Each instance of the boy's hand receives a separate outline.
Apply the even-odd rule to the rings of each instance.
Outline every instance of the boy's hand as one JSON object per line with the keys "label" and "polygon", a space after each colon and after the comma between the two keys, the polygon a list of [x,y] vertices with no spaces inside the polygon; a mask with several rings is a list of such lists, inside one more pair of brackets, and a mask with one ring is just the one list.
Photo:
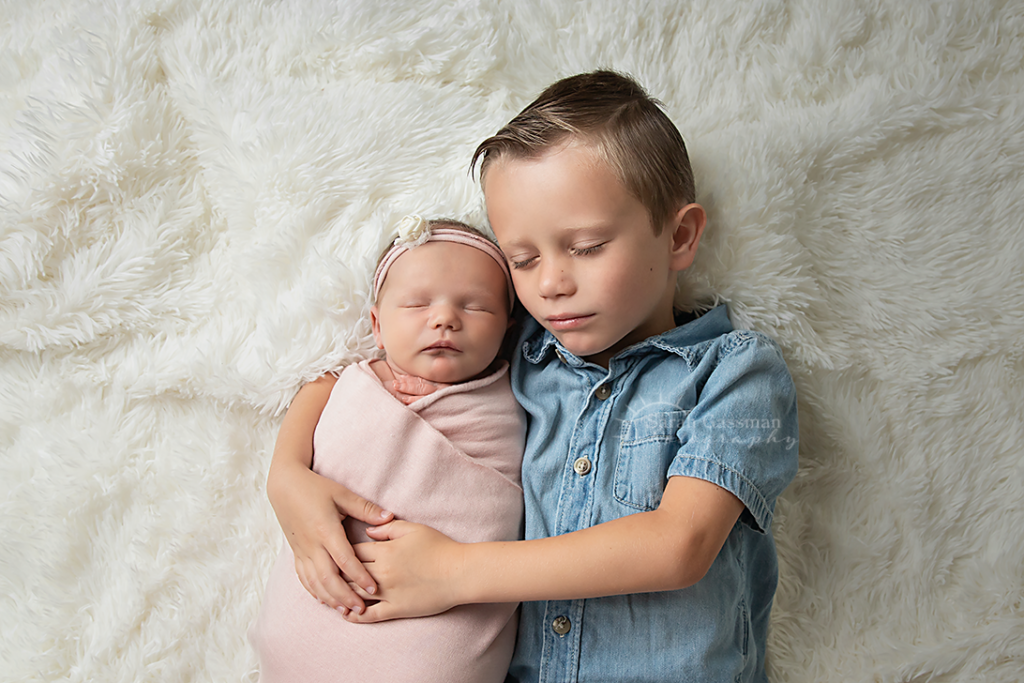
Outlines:
{"label": "boy's hand", "polygon": [[377,603],[369,606],[361,615],[351,611],[345,618],[354,623],[370,623],[400,618],[428,616],[441,613],[461,603],[456,594],[458,569],[461,565],[462,544],[427,526],[403,521],[394,521],[366,531],[370,537],[384,542],[359,544],[354,547],[356,555],[376,581],[379,588],[377,595],[370,595],[356,585],[352,587],[363,599],[379,599]]}
{"label": "boy's hand", "polygon": [[365,606],[362,600],[349,586],[347,580],[358,586],[363,595],[371,595],[377,591],[377,587],[369,573],[357,559],[341,524],[347,515],[369,524],[382,524],[392,519],[392,514],[353,493],[343,486],[308,469],[299,467],[278,470],[272,487],[268,484],[268,494],[294,556],[296,572],[301,583],[311,595],[335,609],[362,611]]}

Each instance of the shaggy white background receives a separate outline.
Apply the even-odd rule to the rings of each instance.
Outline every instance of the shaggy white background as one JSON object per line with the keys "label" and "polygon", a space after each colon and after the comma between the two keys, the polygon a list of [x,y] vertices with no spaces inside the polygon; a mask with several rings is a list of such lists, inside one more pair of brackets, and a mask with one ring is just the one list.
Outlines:
{"label": "shaggy white background", "polygon": [[304,380],[368,352],[367,279],[388,227],[409,211],[484,221],[480,192],[466,171],[474,147],[556,78],[605,65],[634,74],[661,100],[687,139],[711,225],[687,286],[689,302],[730,301],[735,322],[774,335],[785,351],[800,392],[801,470],[779,503],[776,532],[782,569],[767,658],[774,681],[1019,681],[1024,667],[1024,427],[1024,279],[1024,6],[1018,2],[841,0],[649,2],[355,1],[337,2],[9,0],[0,5],[0,679],[6,681],[236,681],[251,678],[255,663],[244,637],[280,538],[263,486],[281,411]]}

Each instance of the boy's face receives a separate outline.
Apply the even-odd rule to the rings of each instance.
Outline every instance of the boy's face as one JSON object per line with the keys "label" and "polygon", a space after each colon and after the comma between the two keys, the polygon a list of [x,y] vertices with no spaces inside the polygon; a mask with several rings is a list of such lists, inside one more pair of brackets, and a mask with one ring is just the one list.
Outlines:
{"label": "boy's face", "polygon": [[452,383],[467,380],[484,371],[497,355],[509,324],[506,280],[503,272],[490,256],[471,246],[447,242],[428,242],[409,251],[398,258],[389,270],[377,304],[371,308],[371,321],[377,346],[385,350],[390,365],[402,372],[435,382]]}
{"label": "boy's face", "polygon": [[628,192],[602,158],[591,147],[576,142],[556,148],[536,159],[497,159],[488,169],[483,182],[489,222],[509,261],[516,292],[530,314],[574,354],[604,366],[615,352],[674,327],[672,306],[677,272],[691,264],[704,224],[704,211],[697,204],[688,205],[667,221],[660,235],[655,235],[646,208]]}

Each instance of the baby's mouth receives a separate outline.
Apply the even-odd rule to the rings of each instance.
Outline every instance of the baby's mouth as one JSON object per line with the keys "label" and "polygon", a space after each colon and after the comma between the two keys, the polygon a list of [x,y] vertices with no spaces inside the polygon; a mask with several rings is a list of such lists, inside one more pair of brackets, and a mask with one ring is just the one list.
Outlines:
{"label": "baby's mouth", "polygon": [[432,344],[425,349],[426,351],[443,350],[453,351],[457,352],[461,350],[450,341],[442,340]]}

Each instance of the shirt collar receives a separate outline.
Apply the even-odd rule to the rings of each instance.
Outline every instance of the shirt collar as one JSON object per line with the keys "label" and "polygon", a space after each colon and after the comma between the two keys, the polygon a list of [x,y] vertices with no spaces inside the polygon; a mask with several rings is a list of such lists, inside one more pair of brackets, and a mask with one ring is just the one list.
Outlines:
{"label": "shirt collar", "polygon": [[[649,338],[619,352],[613,359],[617,359],[640,352],[650,346],[662,349],[668,352],[680,354],[685,348],[714,339],[733,330],[728,313],[727,305],[722,304],[663,333]],[[588,364],[584,360],[576,356],[562,346],[553,335],[528,315],[523,322],[524,329],[520,345],[524,359],[535,364],[542,362],[549,353],[557,353],[560,359],[570,366],[577,367]]]}

